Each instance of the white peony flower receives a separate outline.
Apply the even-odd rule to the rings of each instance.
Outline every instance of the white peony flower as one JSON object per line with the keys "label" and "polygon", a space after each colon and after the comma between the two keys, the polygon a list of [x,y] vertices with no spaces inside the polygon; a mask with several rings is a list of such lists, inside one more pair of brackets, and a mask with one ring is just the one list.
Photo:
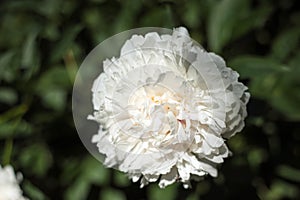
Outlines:
{"label": "white peony flower", "polygon": [[92,89],[94,113],[87,118],[97,121],[99,125],[98,134],[94,135],[92,142],[97,144],[99,152],[105,155],[104,166],[113,167],[128,174],[134,182],[140,180],[141,188],[151,182],[159,181],[159,187],[164,187],[178,181],[182,182],[185,187],[189,187],[191,178],[200,178],[208,174],[217,177],[217,164],[222,163],[230,153],[224,141],[243,129],[244,125],[244,120],[247,114],[246,105],[250,96],[245,86],[238,81],[238,73],[227,67],[224,60],[214,53],[208,53],[191,39],[188,32],[185,28],[181,27],[173,30],[172,35],[165,34],[161,35],[155,32],[151,32],[145,35],[134,35],[123,45],[119,58],[114,57],[103,62],[104,71],[94,82]]}
{"label": "white peony flower", "polygon": [[0,164],[0,200],[25,200],[28,198],[23,197],[21,187],[20,189],[19,182],[21,181],[22,177],[23,176],[19,173],[18,173],[15,175],[13,168],[10,166],[5,166],[3,169]]}

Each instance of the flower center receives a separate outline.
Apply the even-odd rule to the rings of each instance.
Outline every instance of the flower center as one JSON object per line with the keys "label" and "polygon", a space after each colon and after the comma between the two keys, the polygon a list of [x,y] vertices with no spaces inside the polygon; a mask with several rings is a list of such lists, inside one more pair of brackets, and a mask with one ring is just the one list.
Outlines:
{"label": "flower center", "polygon": [[175,117],[178,113],[178,109],[181,99],[169,89],[159,84],[154,85],[146,85],[139,88],[133,92],[128,101],[129,109],[128,111],[132,121],[136,126],[142,126],[150,131],[157,132],[170,132],[167,117],[170,112]]}

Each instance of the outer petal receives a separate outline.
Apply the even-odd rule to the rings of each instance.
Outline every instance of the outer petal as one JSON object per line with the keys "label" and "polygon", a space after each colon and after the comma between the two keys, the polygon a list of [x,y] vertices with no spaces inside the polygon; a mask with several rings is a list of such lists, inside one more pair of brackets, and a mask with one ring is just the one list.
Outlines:
{"label": "outer petal", "polygon": [[170,172],[161,176],[159,183],[159,187],[161,188],[165,188],[165,187],[174,183],[178,177],[177,171],[175,167],[173,167]]}

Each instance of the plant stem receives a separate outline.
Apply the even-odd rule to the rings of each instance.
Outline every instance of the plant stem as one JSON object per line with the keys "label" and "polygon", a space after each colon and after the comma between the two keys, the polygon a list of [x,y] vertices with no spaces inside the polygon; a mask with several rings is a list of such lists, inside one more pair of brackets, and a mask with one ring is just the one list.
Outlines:
{"label": "plant stem", "polygon": [[3,164],[4,166],[9,164],[10,162],[10,160],[13,148],[13,140],[12,138],[8,138],[5,143],[5,145],[3,157]]}

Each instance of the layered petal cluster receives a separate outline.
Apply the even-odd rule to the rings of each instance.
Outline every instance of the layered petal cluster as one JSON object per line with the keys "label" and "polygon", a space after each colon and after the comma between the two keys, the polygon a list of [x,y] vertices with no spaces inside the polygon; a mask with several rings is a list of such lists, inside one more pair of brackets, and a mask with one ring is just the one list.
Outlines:
{"label": "layered petal cluster", "polygon": [[206,175],[217,176],[217,164],[222,163],[230,153],[224,141],[243,129],[246,113],[246,105],[250,96],[245,86],[238,81],[238,73],[227,67],[224,60],[216,54],[207,52],[199,45],[190,38],[188,31],[184,27],[173,29],[173,34],[159,34],[155,32],[151,32],[145,35],[133,35],[123,46],[120,53],[120,57],[108,59],[103,62],[104,72],[100,74],[94,82],[92,89],[94,113],[87,117],[99,123],[99,132],[93,136],[92,142],[97,144],[99,152],[105,156],[104,165],[115,168],[128,174],[133,181],[140,181],[142,187],[150,182],[159,181],[159,186],[164,187],[178,181],[182,182],[185,187],[189,186],[191,178],[201,178]]}
{"label": "layered petal cluster", "polygon": [[0,200],[27,200],[27,198],[23,197],[22,193],[23,193],[19,185],[20,180],[21,182],[22,176],[19,172],[17,175],[14,172],[13,168],[10,166],[5,166],[3,169],[0,165]]}

